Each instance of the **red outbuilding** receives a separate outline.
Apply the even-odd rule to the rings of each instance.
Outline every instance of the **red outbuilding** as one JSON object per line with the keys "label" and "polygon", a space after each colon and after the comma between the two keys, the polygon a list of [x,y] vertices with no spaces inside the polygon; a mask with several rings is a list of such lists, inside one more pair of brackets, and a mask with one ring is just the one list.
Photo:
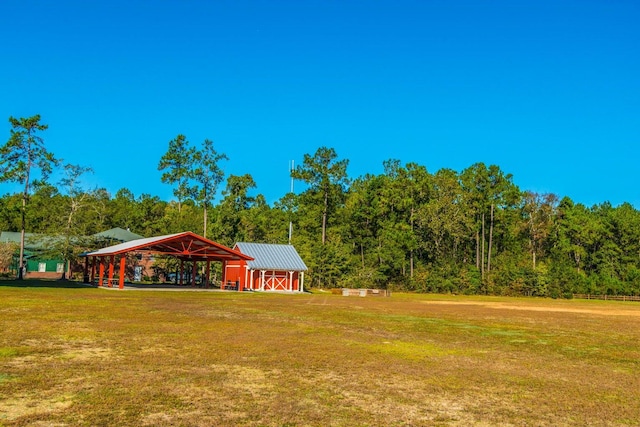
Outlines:
{"label": "red outbuilding", "polygon": [[126,280],[126,271],[127,255],[133,253],[142,257],[146,255],[162,255],[174,257],[180,261],[179,284],[190,284],[182,282],[186,271],[190,271],[191,286],[195,286],[198,272],[204,269],[204,287],[210,287],[210,262],[220,262],[222,266],[221,288],[238,290],[304,292],[304,273],[308,269],[292,245],[239,242],[232,249],[190,232],[174,234],[133,240],[104,248],[84,254],[85,260],[84,281],[91,283],[95,282],[100,286],[116,286],[122,289]]}
{"label": "red outbuilding", "polygon": [[304,292],[304,273],[308,268],[292,245],[253,243],[240,242],[235,244],[234,250],[247,256],[247,258],[230,260],[225,263],[224,277],[226,281],[225,287],[232,287],[238,290]]}

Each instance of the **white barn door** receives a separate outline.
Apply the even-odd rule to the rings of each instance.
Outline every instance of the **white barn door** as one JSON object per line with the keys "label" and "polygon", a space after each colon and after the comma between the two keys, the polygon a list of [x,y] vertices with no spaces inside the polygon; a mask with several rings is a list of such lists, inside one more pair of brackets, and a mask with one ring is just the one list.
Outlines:
{"label": "white barn door", "polygon": [[285,291],[289,290],[288,281],[286,272],[277,272],[273,271],[266,274],[264,278],[265,282],[264,285],[264,290],[270,290],[274,291],[279,290]]}

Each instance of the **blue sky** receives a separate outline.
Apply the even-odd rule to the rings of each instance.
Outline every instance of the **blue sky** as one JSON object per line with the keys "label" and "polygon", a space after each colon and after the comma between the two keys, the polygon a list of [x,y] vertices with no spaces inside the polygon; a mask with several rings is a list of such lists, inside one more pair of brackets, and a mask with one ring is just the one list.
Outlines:
{"label": "blue sky", "polygon": [[[627,201],[639,208],[640,90],[640,2],[629,0],[533,1],[242,1],[60,1],[4,0],[0,12],[0,121],[0,143],[9,138],[9,116],[24,117],[40,114],[49,128],[43,135],[48,149],[68,162],[92,167],[95,171],[85,185],[106,188],[113,193],[125,186],[137,196],[146,193],[170,200],[173,188],[161,183],[157,165],[170,140],[182,132],[194,146],[208,138],[231,159],[222,164],[227,175],[251,174],[271,204],[289,191],[288,165],[322,146],[334,147],[340,159],[349,158],[349,177],[382,173],[382,161],[392,158],[424,165],[431,173],[445,167],[460,171],[477,162],[499,165],[521,189],[567,196],[588,206],[609,200],[614,206]],[[14,188],[0,185],[2,194]]]}

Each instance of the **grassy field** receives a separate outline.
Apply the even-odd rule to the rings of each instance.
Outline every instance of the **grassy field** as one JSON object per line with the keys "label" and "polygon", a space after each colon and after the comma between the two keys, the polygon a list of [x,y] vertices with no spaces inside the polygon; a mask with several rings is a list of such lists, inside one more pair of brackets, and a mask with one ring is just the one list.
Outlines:
{"label": "grassy field", "polygon": [[595,426],[640,425],[640,303],[626,302],[528,299],[395,294],[391,297],[346,297],[324,293],[297,295],[221,292],[124,291],[67,286],[54,282],[27,282],[23,287],[11,282],[0,282],[0,426],[546,426]]}

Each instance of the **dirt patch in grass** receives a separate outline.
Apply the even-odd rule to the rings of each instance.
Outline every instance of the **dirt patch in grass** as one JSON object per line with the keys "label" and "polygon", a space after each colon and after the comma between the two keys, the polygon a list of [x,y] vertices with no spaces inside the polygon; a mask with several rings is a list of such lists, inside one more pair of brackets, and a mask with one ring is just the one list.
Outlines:
{"label": "dirt patch in grass", "polygon": [[34,396],[23,395],[0,400],[0,415],[1,413],[0,423],[10,421],[8,422],[35,415],[40,416],[51,417],[61,413],[72,405],[72,396],[58,396],[48,399],[44,399]]}
{"label": "dirt patch in grass", "polygon": [[[548,312],[569,313],[592,314],[610,316],[627,316],[640,318],[640,307],[636,309],[630,309],[625,307],[606,305],[585,308],[585,306],[577,307],[573,306],[557,306],[547,303],[542,305],[529,303],[529,304],[520,302],[516,303],[503,302],[481,301],[469,302],[471,301],[425,301],[424,304],[431,305],[473,305],[496,309]],[[633,302],[622,304],[638,304]]]}

